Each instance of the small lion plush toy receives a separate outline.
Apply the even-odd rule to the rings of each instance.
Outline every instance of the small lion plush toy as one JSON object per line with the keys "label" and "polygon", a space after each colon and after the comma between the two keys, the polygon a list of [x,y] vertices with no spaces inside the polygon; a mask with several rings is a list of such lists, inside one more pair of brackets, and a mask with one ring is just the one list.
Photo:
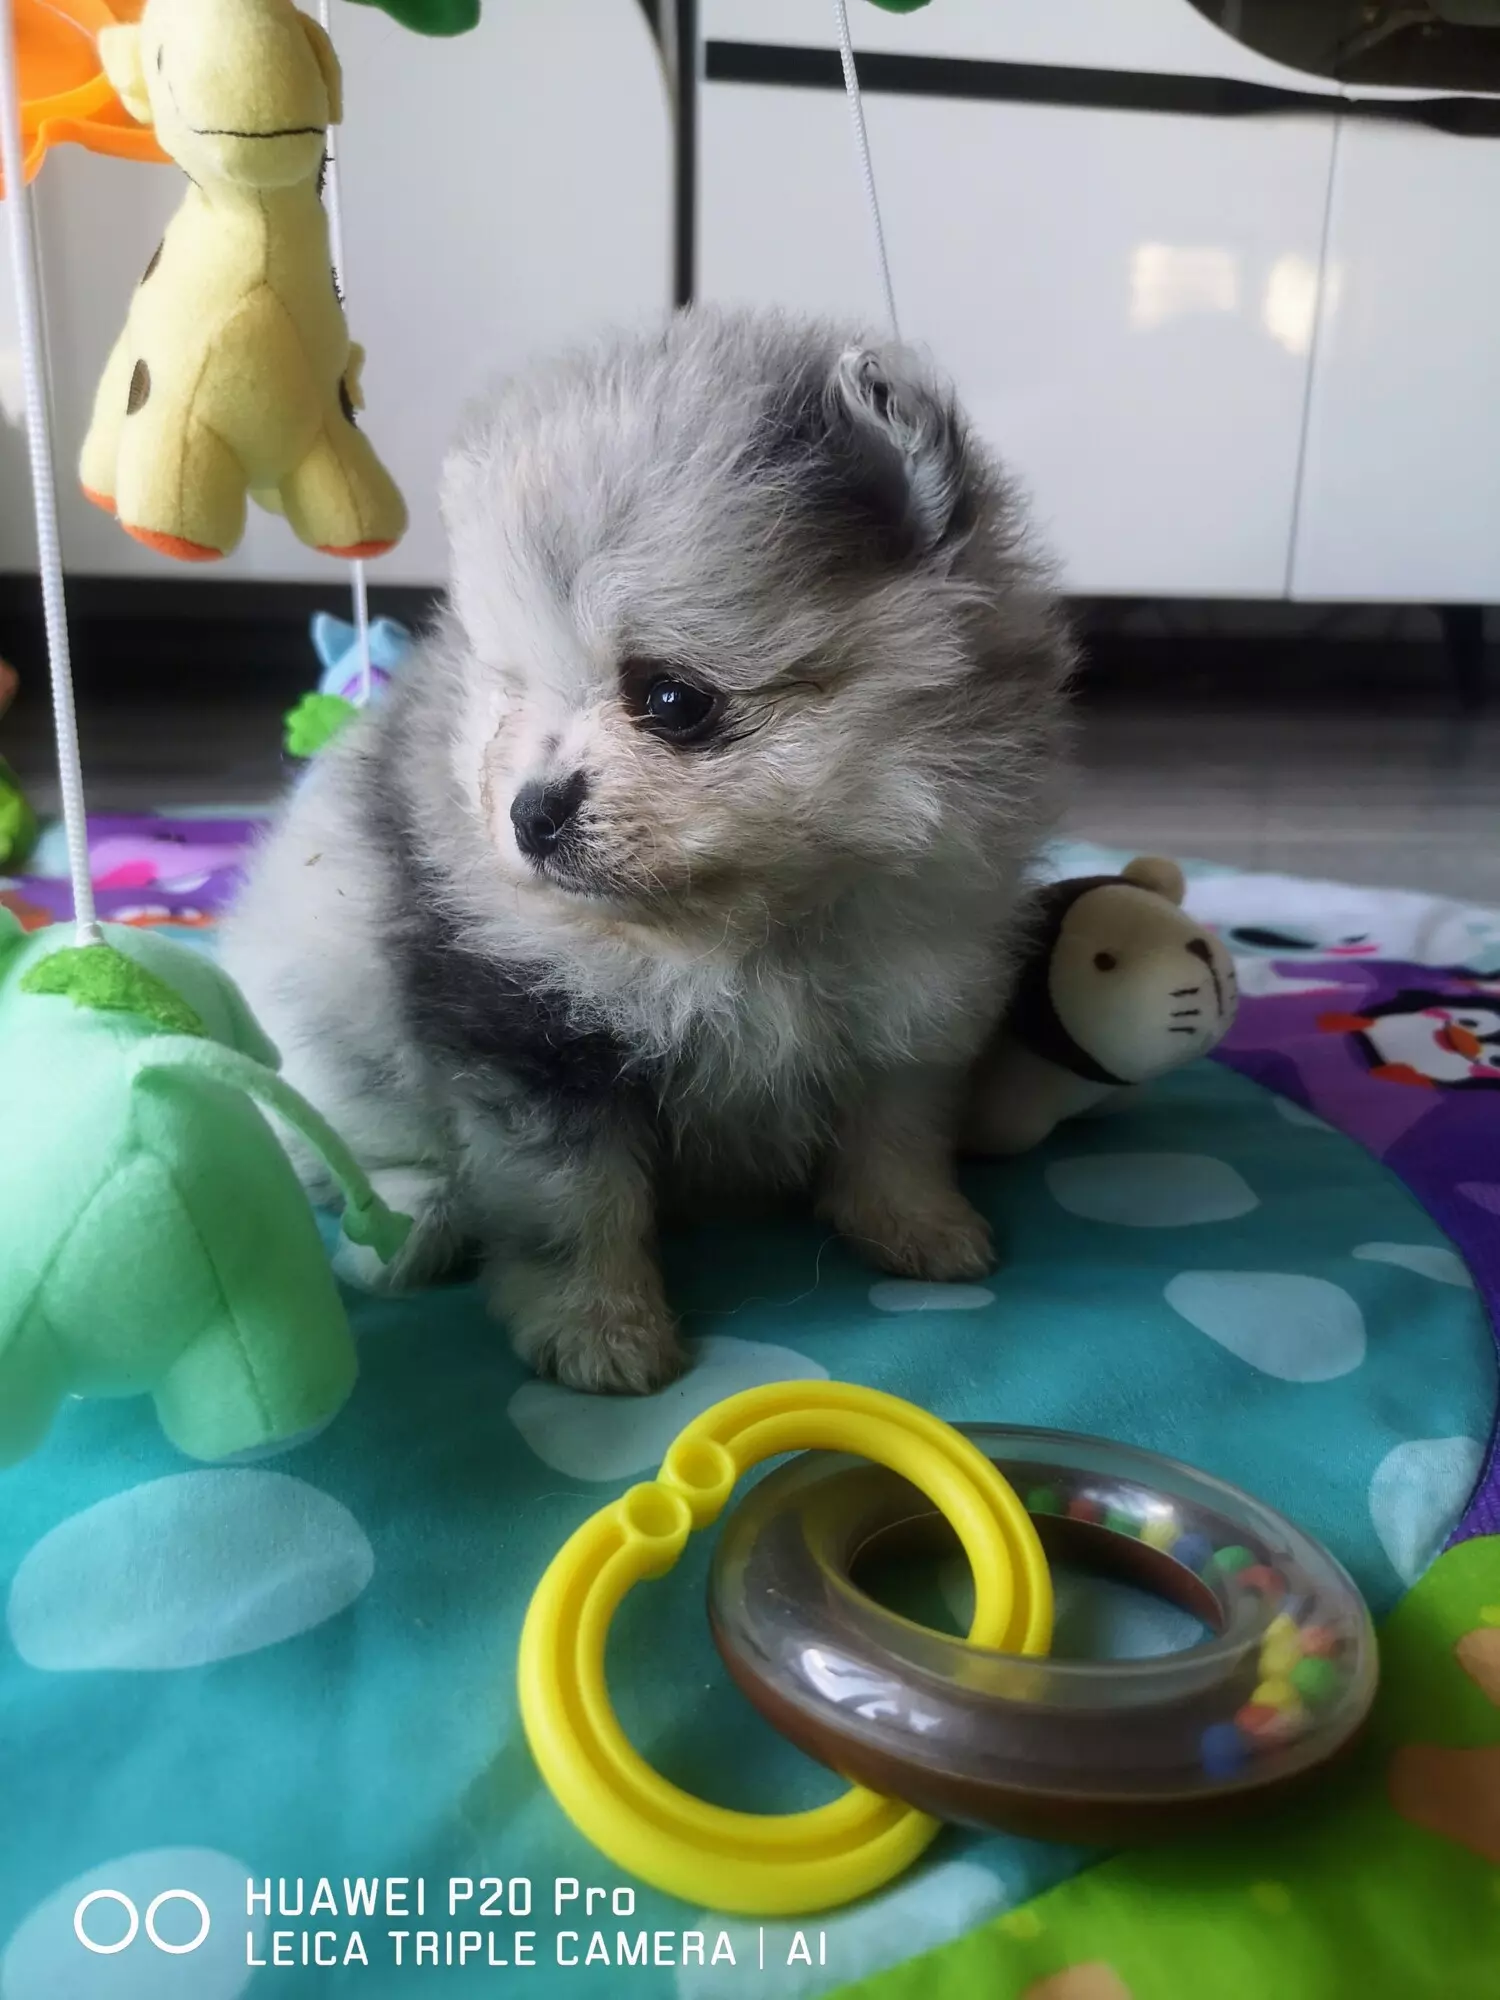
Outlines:
{"label": "small lion plush toy", "polygon": [[1038,1145],[1065,1118],[1087,1110],[1116,1091],[1150,1081],[1215,1048],[1233,1024],[1238,995],[1232,959],[1222,943],[1181,909],[1185,886],[1181,869],[1170,860],[1142,857],[1130,862],[1120,875],[1073,878],[1041,888],[1034,899],[1034,939],[1001,1026],[974,1071],[964,1150],[978,1154],[1016,1154]]}
{"label": "small lion plush toy", "polygon": [[84,492],[137,540],[177,560],[210,561],[235,549],[245,528],[247,494],[286,519],[302,541],[336,557],[368,559],[389,550],[406,530],[402,496],[357,425],[362,351],[352,344],[334,277],[320,183],[327,127],[341,121],[341,74],[322,27],[286,0],[147,0],[139,20],[100,31],[102,65],[127,110],[154,133],[192,185],[142,279],[103,375],[79,467]]}

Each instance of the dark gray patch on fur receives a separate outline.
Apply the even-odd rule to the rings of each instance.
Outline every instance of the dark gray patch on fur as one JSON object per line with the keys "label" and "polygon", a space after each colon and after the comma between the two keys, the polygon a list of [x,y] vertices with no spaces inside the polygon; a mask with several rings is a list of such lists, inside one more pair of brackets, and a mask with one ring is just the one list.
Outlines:
{"label": "dark gray patch on fur", "polygon": [[137,414],[146,404],[149,399],[151,388],[150,372],[146,360],[140,359],[135,365],[131,378],[127,397],[126,416]]}
{"label": "dark gray patch on fur", "polygon": [[[966,431],[955,405],[924,392],[898,391],[881,375],[875,356],[868,357],[860,375],[861,401],[852,403],[837,372],[830,376],[823,356],[817,356],[770,395],[754,450],[758,469],[784,477],[794,506],[806,512],[841,567],[849,559],[850,545],[880,564],[912,561],[973,524],[978,504],[971,488]],[[940,518],[931,519],[919,501],[912,467],[898,442],[900,429],[913,415],[920,420],[924,453],[947,497]],[[908,414],[906,406],[920,393],[921,409]]]}
{"label": "dark gray patch on fur", "polygon": [[[846,531],[839,541],[862,543],[878,561],[898,561],[913,554],[913,540],[904,527],[907,505],[906,483],[899,458],[891,452],[868,450],[858,431],[830,398],[827,373],[819,366],[792,378],[768,402],[759,448],[764,467],[785,478],[794,505],[811,517],[825,534],[841,525]],[[839,548],[839,557],[847,559],[847,546]]]}
{"label": "dark gray patch on fur", "polygon": [[376,765],[376,779],[363,800],[367,825],[392,866],[395,888],[386,940],[408,1024],[419,1045],[439,1062],[453,1065],[499,1109],[516,1090],[548,1101],[562,1124],[576,1129],[579,1116],[615,1111],[628,1115],[641,1109],[645,1073],[639,1060],[619,1037],[584,1013],[538,964],[490,958],[466,939],[447,906],[444,882],[430,858],[423,854],[389,756]]}

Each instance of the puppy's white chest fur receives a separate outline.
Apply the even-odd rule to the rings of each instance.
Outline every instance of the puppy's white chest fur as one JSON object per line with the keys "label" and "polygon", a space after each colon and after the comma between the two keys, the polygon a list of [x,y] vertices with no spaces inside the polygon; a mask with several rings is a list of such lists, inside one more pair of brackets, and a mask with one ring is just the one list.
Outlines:
{"label": "puppy's white chest fur", "polygon": [[655,1113],[681,1189],[708,1194],[726,1187],[779,1189],[806,1183],[841,1114],[855,1104],[874,1076],[916,1063],[948,1068],[967,1060],[974,1034],[992,1019],[1003,972],[993,935],[938,939],[921,935],[916,912],[888,913],[884,924],[847,910],[813,936],[792,936],[741,959],[674,962],[646,982],[648,996],[623,1013],[622,1032],[656,1066],[661,1082]]}

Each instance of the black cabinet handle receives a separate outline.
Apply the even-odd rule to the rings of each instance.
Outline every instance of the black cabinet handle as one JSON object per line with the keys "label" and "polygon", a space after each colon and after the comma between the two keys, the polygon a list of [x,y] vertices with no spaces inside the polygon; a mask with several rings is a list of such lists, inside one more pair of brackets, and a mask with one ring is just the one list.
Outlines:
{"label": "black cabinet handle", "polygon": [[[1228,118],[1280,115],[1334,116],[1424,125],[1459,137],[1500,138],[1500,98],[1472,95],[1390,100],[1284,88],[1239,79],[860,51],[860,82],[866,93]],[[834,49],[708,40],[704,50],[704,78],[709,82],[836,90],[843,88],[839,56]]]}

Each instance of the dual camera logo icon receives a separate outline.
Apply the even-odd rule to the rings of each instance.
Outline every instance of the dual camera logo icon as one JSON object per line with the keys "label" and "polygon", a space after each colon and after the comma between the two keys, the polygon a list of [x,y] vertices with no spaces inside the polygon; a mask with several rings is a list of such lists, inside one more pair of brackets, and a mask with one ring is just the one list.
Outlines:
{"label": "dual camera logo icon", "polygon": [[[92,1891],[79,1901],[73,1914],[73,1927],[80,1944],[95,1955],[114,1955],[127,1949],[135,1940],[143,1924],[148,1939],[159,1951],[172,1955],[187,1955],[198,1949],[208,1937],[211,1926],[210,1913],[203,1899],[190,1890],[179,1888],[165,1890],[153,1898],[142,1915],[131,1898],[117,1890],[105,1888]],[[164,1906],[175,1902],[186,1902],[196,1911],[199,1921],[198,1933],[187,1942],[172,1942],[158,1934],[157,1917]],[[126,1914],[128,1926],[123,1937],[109,1942],[100,1942],[92,1935],[86,1919],[93,1905],[109,1901],[120,1906]]]}

